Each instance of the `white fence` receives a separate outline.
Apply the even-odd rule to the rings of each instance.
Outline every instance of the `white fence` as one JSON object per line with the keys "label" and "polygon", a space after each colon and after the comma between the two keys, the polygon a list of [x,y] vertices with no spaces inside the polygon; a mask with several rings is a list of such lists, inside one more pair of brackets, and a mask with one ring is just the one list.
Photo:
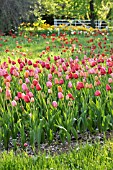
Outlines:
{"label": "white fence", "polygon": [[[60,26],[58,25],[65,24],[67,26],[71,25],[76,26],[85,26],[87,28],[91,27],[91,21],[89,20],[73,20],[69,19],[71,20],[66,19],[68,20],[64,19],[54,19],[54,26]],[[100,20],[95,20],[95,27],[99,29],[103,29],[102,28],[108,29],[109,27],[108,26],[111,21],[107,21],[107,22]]]}

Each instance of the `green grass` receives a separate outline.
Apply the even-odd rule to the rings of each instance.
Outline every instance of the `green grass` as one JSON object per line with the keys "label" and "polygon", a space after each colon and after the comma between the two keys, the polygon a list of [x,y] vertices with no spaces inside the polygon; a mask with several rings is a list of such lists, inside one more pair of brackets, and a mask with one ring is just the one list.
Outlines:
{"label": "green grass", "polygon": [[[39,34],[34,35],[36,36],[30,36],[28,33],[27,35],[25,34],[26,37],[22,36],[18,36],[15,38],[13,38],[9,36],[4,36],[0,37],[2,40],[0,38],[0,44],[2,44],[2,47],[0,47],[0,55],[3,60],[4,57],[5,61],[8,56],[9,56],[12,58],[19,58],[23,56],[19,53],[26,53],[26,57],[31,59],[35,59],[40,58],[40,56],[43,50],[47,50],[46,49],[46,46],[50,46],[50,51],[48,52],[46,51],[46,54],[42,56],[42,59],[44,59],[48,57],[48,56],[52,58],[55,55],[57,55],[68,58],[71,57],[76,56],[83,57],[84,55],[81,51],[79,54],[79,45],[82,44],[82,47],[83,51],[86,51],[86,54],[89,58],[91,49],[89,47],[89,49],[87,48],[87,51],[86,49],[86,46],[90,46],[92,44],[96,45],[97,47],[95,51],[95,53],[98,53],[100,50],[100,53],[104,52],[103,49],[99,49],[97,45],[99,41],[103,42],[103,36],[101,35],[95,36],[91,35],[87,37],[82,33],[81,35],[77,34],[75,35],[71,35],[67,34],[66,37],[68,42],[73,38],[77,38],[78,40],[78,44],[74,39],[73,44],[76,44],[76,49],[72,55],[68,49],[66,53],[62,53],[63,48],[60,47],[63,45],[64,45],[64,50],[66,47],[70,47],[69,48],[73,45],[69,43],[67,44],[66,45],[65,41],[61,41],[59,36],[58,38],[57,33],[55,37],[56,39],[53,43],[51,35],[46,37],[45,39]],[[106,45],[108,48],[108,49],[112,48],[112,43],[111,45],[112,38],[112,34],[110,34]],[[87,42],[88,40],[92,39],[93,37],[94,41],[88,45]],[[11,50],[7,53],[4,51],[7,49]],[[28,39],[30,39],[33,41],[29,42],[28,43]],[[21,49],[17,48],[17,46],[21,46]],[[56,48],[52,47],[56,44]],[[109,55],[109,52],[105,52],[105,53]],[[15,54],[13,55],[12,56],[12,51]],[[17,42],[18,40],[18,44],[16,44]]]}
{"label": "green grass", "polygon": [[30,156],[28,155],[24,152],[15,156],[12,150],[10,153],[5,152],[0,155],[0,170],[77,170],[75,169],[84,170],[112,170],[113,168],[113,142],[108,141],[103,145],[98,144],[100,143],[93,144],[89,144],[78,146],[73,150],[71,150],[67,153],[63,153],[60,155],[54,155],[54,156],[43,154],[39,154],[35,156]]}

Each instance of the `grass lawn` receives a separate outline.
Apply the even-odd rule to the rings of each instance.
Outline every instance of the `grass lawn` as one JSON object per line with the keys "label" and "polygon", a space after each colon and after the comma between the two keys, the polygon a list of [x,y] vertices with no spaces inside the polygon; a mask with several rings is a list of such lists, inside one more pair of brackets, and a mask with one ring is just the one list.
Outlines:
{"label": "grass lawn", "polygon": [[35,169],[44,170],[78,170],[76,169],[83,170],[112,170],[113,168],[113,142],[111,141],[105,141],[107,142],[103,145],[101,145],[98,143],[92,145],[92,144],[79,145],[72,150],[70,149],[71,150],[67,153],[63,153],[59,155],[54,155],[54,156],[43,154],[40,153],[40,154],[32,156],[29,156],[24,152],[15,156],[13,152],[11,151],[10,153],[4,152],[4,153],[0,155],[0,170],[23,170],[21,169],[30,170],[37,170]]}

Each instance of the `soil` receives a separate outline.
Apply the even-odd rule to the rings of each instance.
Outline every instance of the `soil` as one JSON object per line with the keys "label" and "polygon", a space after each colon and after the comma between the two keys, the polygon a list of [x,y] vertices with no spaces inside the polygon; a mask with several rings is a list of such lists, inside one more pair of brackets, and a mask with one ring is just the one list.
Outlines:
{"label": "soil", "polygon": [[[17,148],[15,152],[15,154],[18,154],[24,151],[28,153],[28,155],[32,155],[40,153],[40,152],[43,153],[54,155],[64,153],[66,153],[71,150],[75,148],[75,147],[79,149],[80,144],[85,145],[87,143],[92,144],[98,142],[103,145],[104,144],[106,140],[111,140],[113,137],[113,131],[108,131],[105,133],[99,133],[91,134],[90,132],[86,132],[81,134],[78,134],[78,139],[76,140],[73,136],[72,138],[70,143],[69,144],[66,140],[63,144],[60,140],[58,134],[55,138],[52,143],[43,143],[39,146],[41,147],[39,149],[37,144],[35,144],[35,150],[30,146],[29,142],[26,142],[26,146],[23,148],[22,149],[20,139],[21,138],[17,137]],[[14,151],[14,147],[13,144],[12,139],[10,139],[9,146],[8,152],[9,151],[13,149]],[[0,145],[0,152],[1,154],[5,150],[2,142]]]}

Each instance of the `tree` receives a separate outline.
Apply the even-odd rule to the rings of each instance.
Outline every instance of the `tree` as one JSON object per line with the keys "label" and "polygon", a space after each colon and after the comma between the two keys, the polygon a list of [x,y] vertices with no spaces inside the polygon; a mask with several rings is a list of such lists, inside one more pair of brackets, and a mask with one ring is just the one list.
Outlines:
{"label": "tree", "polygon": [[31,2],[30,0],[0,0],[0,28],[1,31],[6,33],[7,32],[11,29],[13,28],[13,29],[17,28],[19,24],[20,24],[22,20],[27,20],[29,17],[31,11],[33,11],[34,1]]}
{"label": "tree", "polygon": [[[97,19],[101,20],[105,20],[109,18],[113,18],[113,0],[40,0],[40,11],[43,17],[44,16],[49,16],[51,15],[56,18],[64,18],[69,19],[73,18],[78,19],[87,19],[91,20],[91,26],[94,27],[95,27],[95,22],[93,22]],[[38,1],[39,3],[39,0]]]}

